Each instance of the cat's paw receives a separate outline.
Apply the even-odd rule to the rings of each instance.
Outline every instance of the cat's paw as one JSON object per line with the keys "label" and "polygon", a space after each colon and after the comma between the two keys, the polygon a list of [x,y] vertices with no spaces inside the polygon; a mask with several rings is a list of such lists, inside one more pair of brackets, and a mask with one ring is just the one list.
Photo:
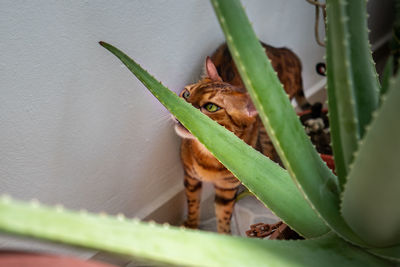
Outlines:
{"label": "cat's paw", "polygon": [[195,222],[189,220],[185,220],[182,225],[183,227],[193,229],[198,229],[198,224],[197,222],[193,223]]}

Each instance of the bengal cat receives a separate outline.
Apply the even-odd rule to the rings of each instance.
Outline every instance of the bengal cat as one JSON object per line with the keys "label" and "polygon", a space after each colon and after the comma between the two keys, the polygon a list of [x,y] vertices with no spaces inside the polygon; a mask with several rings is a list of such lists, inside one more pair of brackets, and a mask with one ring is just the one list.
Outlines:
{"label": "bengal cat", "polygon": [[[302,78],[301,74],[302,68],[300,60],[294,52],[286,48],[276,48],[261,42],[261,44],[265,50],[268,57],[271,61],[273,67],[277,73],[280,80],[286,92],[292,100],[293,96],[297,103],[302,110],[311,108],[311,105],[307,101],[304,95]],[[241,78],[227,46],[226,44],[222,44],[212,56],[211,59],[214,63],[223,81],[239,87],[244,87],[244,84]]]}
{"label": "bengal cat", "polygon": [[[197,83],[186,86],[179,96],[232,132],[249,145],[259,150],[265,155],[278,163],[279,159],[251,101],[245,89],[228,51],[226,45],[222,45],[213,55],[215,66],[211,59],[207,57],[205,68],[206,76]],[[191,228],[197,228],[199,223],[199,211],[202,183],[204,181],[213,183],[215,190],[215,211],[217,219],[217,229],[219,233],[230,233],[230,223],[234,205],[240,181],[229,171],[185,128],[178,122],[175,127],[177,134],[182,137],[181,150],[181,158],[184,169],[184,183],[188,206],[188,214],[184,226]],[[303,104],[307,103],[302,93],[301,66],[299,60],[295,54],[286,48],[275,48],[264,45],[267,49],[267,55],[271,54],[272,63],[278,73],[279,77],[290,97],[299,97],[300,101],[304,100]]]}

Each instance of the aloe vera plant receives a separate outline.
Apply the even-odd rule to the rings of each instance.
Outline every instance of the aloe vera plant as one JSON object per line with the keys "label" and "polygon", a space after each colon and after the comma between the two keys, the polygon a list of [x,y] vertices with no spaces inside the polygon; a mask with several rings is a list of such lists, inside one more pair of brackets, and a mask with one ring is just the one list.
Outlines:
{"label": "aloe vera plant", "polygon": [[322,161],[307,137],[243,10],[239,0],[211,0],[213,7],[226,37],[227,43],[242,77],[263,122],[284,164],[285,170],[269,160],[170,91],[121,51],[109,44],[101,42],[104,47],[117,56],[170,111],[233,173],[266,205],[292,228],[307,239],[300,241],[259,240],[221,235],[143,222],[117,217],[89,214],[42,206],[35,202],[30,204],[19,202],[6,197],[0,198],[0,227],[3,231],[140,257],[146,259],[187,266],[299,266],[343,265],[356,266],[391,266],[395,261],[400,262],[400,211],[398,207],[400,188],[400,167],[395,157],[400,148],[400,124],[396,118],[399,113],[400,89],[400,77],[389,82],[387,93],[379,99],[380,86],[375,73],[367,38],[365,0],[327,0],[327,57],[329,112],[331,123],[334,154],[338,177],[333,174]]}

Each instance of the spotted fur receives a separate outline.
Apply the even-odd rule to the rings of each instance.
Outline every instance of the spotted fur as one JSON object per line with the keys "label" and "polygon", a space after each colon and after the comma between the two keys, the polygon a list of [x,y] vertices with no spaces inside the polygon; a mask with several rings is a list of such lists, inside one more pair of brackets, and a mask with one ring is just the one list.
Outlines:
{"label": "spotted fur", "polygon": [[[279,162],[278,156],[245,89],[227,48],[224,44],[213,54],[212,59],[206,58],[206,76],[197,83],[186,86],[179,95],[181,97],[240,138],[249,145],[259,150],[274,161]],[[234,205],[240,181],[229,171],[192,135],[178,121],[175,128],[178,135],[182,137],[181,150],[181,158],[184,169],[184,184],[188,207],[187,219],[184,223],[185,227],[197,228],[199,223],[199,212],[202,181],[213,183],[215,190],[215,211],[217,219],[217,229],[219,233],[230,233],[230,223]],[[270,57],[279,77],[290,97],[302,96],[301,68],[300,62],[295,54],[286,48],[274,48],[264,45],[267,49],[267,53]],[[210,104],[218,106],[210,108]],[[284,73],[287,71],[293,74]]]}
{"label": "spotted fur", "polygon": [[[311,107],[304,95],[302,78],[301,74],[302,70],[301,62],[297,55],[289,49],[284,47],[280,48],[276,48],[261,42],[261,44],[265,50],[267,55],[270,60],[275,71],[276,71],[281,82],[290,99],[295,98],[299,106],[303,109],[308,109]],[[214,63],[223,81],[239,87],[244,87],[244,84],[241,78],[227,46],[226,44],[222,44],[215,52],[212,56],[211,59]]]}

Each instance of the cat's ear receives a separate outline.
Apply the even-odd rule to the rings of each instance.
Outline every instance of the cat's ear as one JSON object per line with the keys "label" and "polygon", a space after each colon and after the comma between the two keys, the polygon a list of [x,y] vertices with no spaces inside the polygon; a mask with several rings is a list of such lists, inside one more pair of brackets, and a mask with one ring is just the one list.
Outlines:
{"label": "cat's ear", "polygon": [[205,64],[206,73],[209,78],[214,81],[222,81],[222,79],[219,75],[217,70],[214,64],[210,58],[210,57],[207,56]]}
{"label": "cat's ear", "polygon": [[255,107],[252,101],[251,100],[249,94],[248,97],[248,102],[246,107],[249,117],[256,117],[258,114],[258,112]]}

